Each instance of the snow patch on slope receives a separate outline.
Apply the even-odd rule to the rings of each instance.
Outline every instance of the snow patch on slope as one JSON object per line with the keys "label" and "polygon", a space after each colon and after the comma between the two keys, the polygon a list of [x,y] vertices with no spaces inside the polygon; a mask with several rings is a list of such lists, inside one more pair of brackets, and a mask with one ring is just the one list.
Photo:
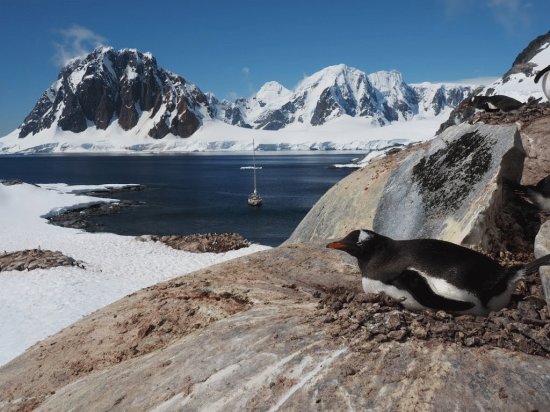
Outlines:
{"label": "snow patch on slope", "polygon": [[[173,249],[160,243],[145,242],[133,237],[102,233],[92,233],[50,225],[43,217],[53,211],[57,213],[75,206],[115,200],[72,194],[71,192],[84,190],[83,186],[51,185],[37,186],[26,184],[6,186],[0,184],[0,228],[10,236],[0,236],[0,250],[9,252],[37,248],[60,251],[64,254],[84,263],[85,269],[74,267],[60,267],[27,271],[12,271],[0,272],[0,305],[2,312],[0,319],[0,366],[20,354],[29,346],[69,325],[84,316],[141,288],[224,261],[269,248],[259,245],[219,254],[209,253],[197,254]],[[118,185],[102,185],[98,187],[113,187]]]}

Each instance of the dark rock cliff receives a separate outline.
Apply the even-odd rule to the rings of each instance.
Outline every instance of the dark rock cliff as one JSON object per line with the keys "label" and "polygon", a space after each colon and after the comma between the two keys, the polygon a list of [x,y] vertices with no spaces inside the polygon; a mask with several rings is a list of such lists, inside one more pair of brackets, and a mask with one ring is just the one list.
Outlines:
{"label": "dark rock cliff", "polygon": [[187,137],[193,134],[199,127],[208,103],[206,97],[198,88],[181,77],[173,74],[159,67],[156,60],[151,54],[129,49],[118,51],[102,47],[95,50],[84,58],[73,60],[62,69],[56,82],[46,90],[20,127],[19,137],[23,138],[29,135],[51,127],[56,123],[61,130],[79,133],[90,127],[105,129],[116,120],[122,129],[129,130],[135,127],[144,114],[153,120],[153,124],[148,131],[149,137],[162,138],[169,133],[182,137]]}

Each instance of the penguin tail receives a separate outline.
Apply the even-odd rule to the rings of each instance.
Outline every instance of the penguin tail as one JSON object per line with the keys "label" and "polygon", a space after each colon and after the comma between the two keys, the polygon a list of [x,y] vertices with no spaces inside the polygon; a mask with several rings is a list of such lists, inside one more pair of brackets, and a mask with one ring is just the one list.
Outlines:
{"label": "penguin tail", "polygon": [[540,267],[543,266],[550,266],[550,254],[548,254],[531,262],[527,264],[521,269],[519,270],[522,272],[522,276],[526,276],[537,273]]}

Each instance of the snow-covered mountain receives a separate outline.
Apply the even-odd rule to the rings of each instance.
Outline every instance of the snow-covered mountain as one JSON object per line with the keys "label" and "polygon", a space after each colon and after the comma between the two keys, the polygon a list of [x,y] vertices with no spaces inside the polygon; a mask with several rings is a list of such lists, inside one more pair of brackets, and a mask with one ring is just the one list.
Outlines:
{"label": "snow-covered mountain", "polygon": [[230,124],[265,130],[278,130],[293,125],[319,126],[339,117],[343,116],[367,118],[373,125],[383,126],[396,121],[407,121],[416,116],[423,117],[436,116],[446,109],[451,109],[471,91],[471,86],[435,84],[408,85],[398,71],[382,71],[367,75],[363,71],[341,64],[323,69],[306,78],[292,91],[276,82],[267,82],[257,94],[248,99],[240,99],[235,102],[212,102],[218,118]]}
{"label": "snow-covered mountain", "polygon": [[[276,81],[267,82],[254,96],[233,101],[220,100],[211,93],[204,93],[193,83],[160,67],[153,55],[132,49],[115,50],[109,47],[99,47],[87,56],[71,60],[61,71],[58,78],[43,94],[18,129],[0,140],[0,153],[34,153],[100,151],[139,151],[248,150],[252,136],[259,138],[264,148],[313,150],[320,149],[359,149],[386,147],[383,141],[400,142],[423,140],[433,135],[433,125],[427,125],[425,132],[418,121],[435,119],[451,109],[470,92],[470,86],[435,84],[408,85],[398,71],[368,74],[343,64],[328,67],[305,78],[291,91]],[[370,130],[415,120],[414,126],[390,128],[381,133]]]}
{"label": "snow-covered mountain", "polygon": [[549,32],[531,41],[527,47],[517,56],[513,63],[511,68],[499,79],[493,83],[482,88],[477,94],[482,95],[507,95],[525,103],[530,97],[536,98],[545,98],[540,83],[534,83],[534,78],[539,70],[541,70],[550,65],[550,32]]}
{"label": "snow-covered mountain", "polygon": [[[534,82],[534,78],[539,71],[550,65],[550,32],[549,32],[534,39],[516,58],[511,67],[503,76],[487,86],[476,89],[472,94],[485,96],[500,95],[505,95],[526,103],[530,98],[546,100],[540,82],[538,84]],[[449,118],[439,127],[438,134],[449,127],[465,121],[472,117],[475,111],[472,107],[466,104],[463,105],[457,104],[455,109],[450,113]]]}
{"label": "snow-covered mountain", "polygon": [[[61,71],[58,79],[44,92],[31,112],[25,119],[19,129],[18,137],[22,138],[55,127],[61,130],[79,133],[91,127],[104,130],[113,122],[117,122],[122,129],[128,131],[139,125],[141,132],[155,139],[160,139],[170,133],[176,136],[188,137],[198,129],[207,111],[207,98],[196,86],[183,78],[158,67],[156,60],[150,53],[141,53],[134,49],[124,49],[117,52],[113,48],[99,47],[84,58],[71,61]],[[139,121],[146,116],[147,122]]]}

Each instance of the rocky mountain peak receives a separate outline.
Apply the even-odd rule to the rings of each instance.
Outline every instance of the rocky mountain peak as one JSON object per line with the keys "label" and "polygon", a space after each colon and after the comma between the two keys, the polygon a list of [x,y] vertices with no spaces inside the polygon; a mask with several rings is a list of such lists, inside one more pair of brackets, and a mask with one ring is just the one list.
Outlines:
{"label": "rocky mountain peak", "polygon": [[401,87],[404,83],[403,77],[401,73],[397,71],[394,70],[390,71],[378,71],[368,75],[368,78],[372,85],[381,91],[385,91]]}
{"label": "rocky mountain peak", "polygon": [[98,47],[86,56],[71,60],[61,71],[57,81],[47,89],[20,127],[19,137],[22,138],[56,126],[63,131],[81,132],[90,127],[105,129],[115,122],[124,130],[129,130],[135,127],[142,116],[146,116],[143,122],[148,131],[148,135],[155,138],[161,138],[170,133],[182,137],[188,137],[199,127],[206,111],[207,100],[205,95],[194,85],[182,78],[159,67],[156,60],[151,53],[142,53],[134,49],[124,49],[117,51],[110,47]]}
{"label": "rocky mountain peak", "polygon": [[334,86],[341,86],[357,82],[357,79],[365,76],[364,72],[344,64],[340,64],[336,65],[332,65],[322,69],[307,77],[298,85],[297,90],[304,90],[314,88],[324,88]]}
{"label": "rocky mountain peak", "polygon": [[534,75],[533,70],[537,65],[533,60],[538,54],[550,45],[550,30],[548,33],[539,36],[529,43],[527,47],[517,56],[512,65],[511,69],[506,72],[503,76],[504,81],[509,80],[511,75],[518,73],[522,73],[529,76]]}
{"label": "rocky mountain peak", "polygon": [[256,98],[269,98],[274,97],[289,96],[291,93],[291,91],[287,89],[282,85],[276,81],[269,81],[264,84],[256,94]]}

